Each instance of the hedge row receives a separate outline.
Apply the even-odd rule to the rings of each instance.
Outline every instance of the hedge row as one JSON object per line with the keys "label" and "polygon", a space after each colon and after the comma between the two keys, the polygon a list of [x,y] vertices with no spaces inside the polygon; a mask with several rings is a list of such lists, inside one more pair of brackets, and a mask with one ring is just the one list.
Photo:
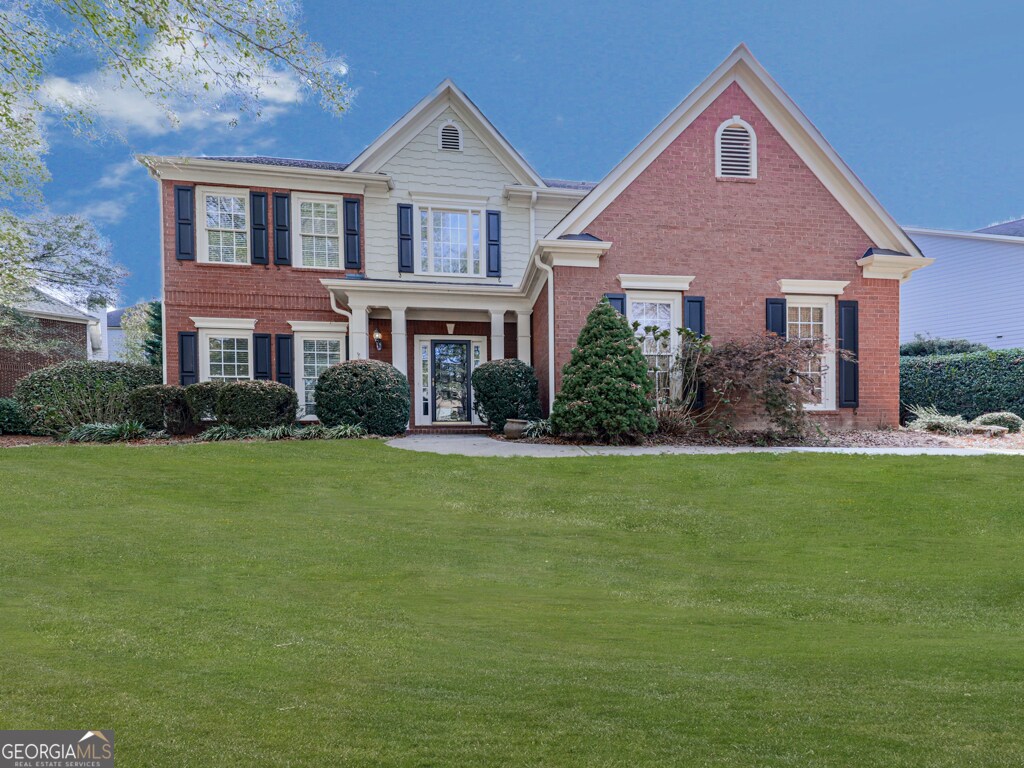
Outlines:
{"label": "hedge row", "polygon": [[960,415],[969,420],[990,412],[1008,411],[1024,417],[1024,349],[1011,349],[925,357],[901,357],[900,362],[900,391],[901,405],[904,412],[911,407],[934,406],[943,414]]}

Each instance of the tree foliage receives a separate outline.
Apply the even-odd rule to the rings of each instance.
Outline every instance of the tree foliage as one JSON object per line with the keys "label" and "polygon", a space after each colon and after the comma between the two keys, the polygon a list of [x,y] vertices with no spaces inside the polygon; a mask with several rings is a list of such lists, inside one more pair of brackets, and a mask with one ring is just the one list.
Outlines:
{"label": "tree foliage", "polygon": [[121,324],[124,340],[123,359],[127,362],[160,366],[162,362],[161,321],[161,303],[157,301],[141,303],[128,308],[122,313]]}

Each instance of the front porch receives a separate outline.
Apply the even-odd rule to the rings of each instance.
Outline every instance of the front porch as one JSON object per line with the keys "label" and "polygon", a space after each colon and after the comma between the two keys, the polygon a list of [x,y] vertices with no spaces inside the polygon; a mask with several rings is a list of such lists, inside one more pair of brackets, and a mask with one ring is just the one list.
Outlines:
{"label": "front porch", "polygon": [[486,428],[473,409],[472,372],[486,361],[515,357],[529,363],[533,360],[532,309],[524,300],[508,289],[481,295],[478,286],[456,286],[406,282],[381,285],[385,281],[324,280],[331,294],[333,310],[349,318],[349,359],[375,359],[392,364],[409,378],[411,403],[410,431],[479,431]]}

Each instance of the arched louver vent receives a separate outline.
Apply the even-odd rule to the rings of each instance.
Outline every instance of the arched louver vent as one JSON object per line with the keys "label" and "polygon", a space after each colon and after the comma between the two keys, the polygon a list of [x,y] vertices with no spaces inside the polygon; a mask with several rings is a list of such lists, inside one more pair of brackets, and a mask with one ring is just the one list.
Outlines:
{"label": "arched louver vent", "polygon": [[448,123],[441,127],[439,137],[439,146],[441,150],[458,151],[462,150],[462,133],[458,126],[452,123]]}
{"label": "arched louver vent", "polygon": [[716,172],[719,177],[742,178],[757,178],[756,138],[751,126],[734,115],[732,120],[727,121],[720,126],[717,133],[716,152]]}

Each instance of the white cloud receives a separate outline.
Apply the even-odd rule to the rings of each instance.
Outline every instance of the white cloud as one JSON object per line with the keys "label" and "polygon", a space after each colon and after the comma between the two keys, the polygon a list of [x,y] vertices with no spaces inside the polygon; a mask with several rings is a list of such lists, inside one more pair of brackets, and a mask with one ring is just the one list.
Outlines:
{"label": "white cloud", "polygon": [[92,203],[86,208],[77,212],[81,215],[98,224],[104,224],[111,225],[119,223],[127,214],[134,196],[124,196],[118,199],[105,200]]}
{"label": "white cloud", "polygon": [[102,177],[93,186],[98,189],[117,189],[129,184],[133,181],[132,176],[140,179],[145,172],[144,167],[134,159],[128,159],[108,166],[105,170]]}

